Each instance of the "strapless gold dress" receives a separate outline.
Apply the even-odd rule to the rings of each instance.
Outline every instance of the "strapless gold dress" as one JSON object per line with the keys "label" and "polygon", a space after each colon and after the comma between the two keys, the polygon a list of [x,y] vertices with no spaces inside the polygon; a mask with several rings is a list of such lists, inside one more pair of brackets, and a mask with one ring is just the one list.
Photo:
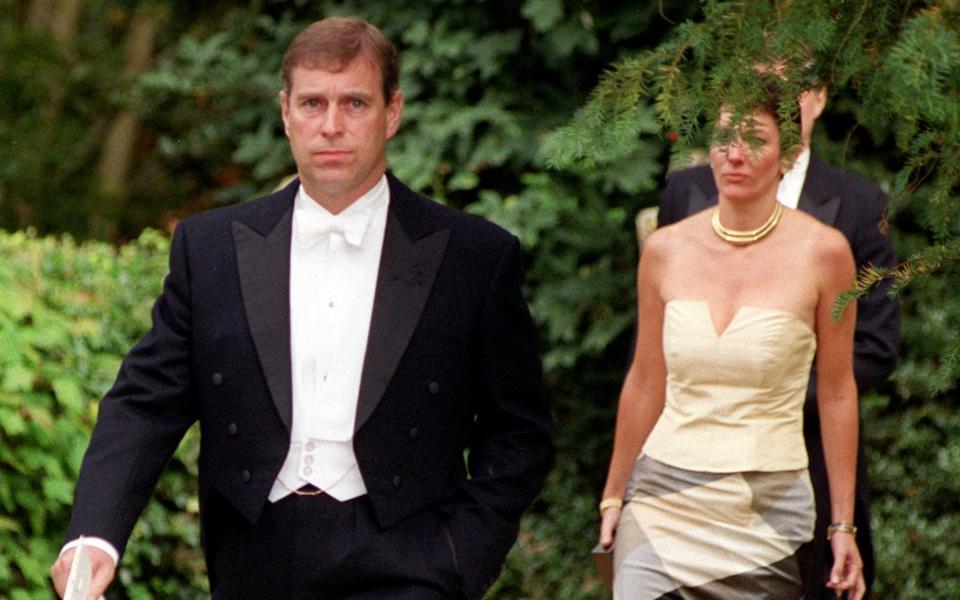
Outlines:
{"label": "strapless gold dress", "polygon": [[614,555],[614,600],[681,599],[790,599],[802,596],[797,549],[812,538],[815,512],[802,431],[802,408],[817,339],[809,325],[791,312],[749,306],[741,308],[724,331],[716,332],[707,303],[694,300],[670,300],[664,309],[663,346],[668,375],[664,410],[642,450],[628,484],[622,517],[616,535]]}

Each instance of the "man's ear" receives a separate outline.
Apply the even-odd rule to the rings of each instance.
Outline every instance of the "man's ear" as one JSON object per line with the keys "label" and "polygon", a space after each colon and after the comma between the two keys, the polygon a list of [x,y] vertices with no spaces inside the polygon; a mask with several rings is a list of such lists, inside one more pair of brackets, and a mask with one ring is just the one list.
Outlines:
{"label": "man's ear", "polygon": [[404,99],[402,92],[398,89],[394,93],[386,108],[387,114],[387,124],[386,139],[391,139],[396,133],[399,127],[401,116],[403,111]]}
{"label": "man's ear", "polygon": [[282,119],[284,123],[285,133],[289,138],[289,126],[288,122],[289,114],[289,97],[286,90],[281,89],[278,94],[278,99],[280,106]]}
{"label": "man's ear", "polygon": [[820,117],[825,108],[828,94],[826,87],[819,87],[803,92],[807,106],[808,113],[807,117],[814,121]]}
{"label": "man's ear", "polygon": [[811,141],[815,123],[824,111],[828,95],[826,87],[821,86],[816,88],[809,89],[801,93],[798,99],[800,108],[801,124],[801,132],[802,142],[804,146],[808,146]]}

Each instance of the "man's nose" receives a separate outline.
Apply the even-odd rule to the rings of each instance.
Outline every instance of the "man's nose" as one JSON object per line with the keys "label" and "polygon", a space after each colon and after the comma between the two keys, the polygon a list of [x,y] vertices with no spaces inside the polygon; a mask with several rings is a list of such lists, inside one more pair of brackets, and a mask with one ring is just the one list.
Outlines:
{"label": "man's nose", "polygon": [[338,136],[343,133],[344,117],[341,110],[336,104],[332,104],[322,115],[321,134],[325,136],[332,137]]}

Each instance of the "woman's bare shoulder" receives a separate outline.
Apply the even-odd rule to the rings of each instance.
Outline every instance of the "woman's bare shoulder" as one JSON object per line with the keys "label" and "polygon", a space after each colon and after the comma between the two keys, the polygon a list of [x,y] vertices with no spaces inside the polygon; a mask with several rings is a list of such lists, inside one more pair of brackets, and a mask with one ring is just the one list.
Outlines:
{"label": "woman's bare shoulder", "polygon": [[643,245],[643,252],[662,257],[680,250],[684,247],[689,247],[689,243],[697,238],[703,227],[703,213],[697,213],[672,224],[658,228],[648,236]]}
{"label": "woman's bare shoulder", "polygon": [[849,242],[843,233],[839,230],[818,220],[814,217],[801,211],[794,211],[793,216],[796,223],[796,238],[802,246],[815,265],[834,265],[843,271],[853,267],[854,262],[853,255]]}
{"label": "woman's bare shoulder", "polygon": [[841,231],[822,222],[813,216],[803,211],[794,209],[789,212],[792,221],[796,236],[809,241],[817,247],[834,252],[845,246],[849,249],[849,244]]}

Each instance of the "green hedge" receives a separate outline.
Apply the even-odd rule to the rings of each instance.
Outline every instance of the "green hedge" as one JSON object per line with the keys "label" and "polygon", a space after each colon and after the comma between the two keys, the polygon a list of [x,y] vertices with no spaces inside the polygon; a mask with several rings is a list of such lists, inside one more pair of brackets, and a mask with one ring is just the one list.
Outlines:
{"label": "green hedge", "polygon": [[[0,234],[0,528],[0,598],[52,598],[47,569],[57,554],[67,522],[77,471],[95,418],[98,398],[112,382],[123,354],[148,325],[149,310],[166,270],[167,238],[151,230],[119,250],[105,243],[76,243],[70,239],[38,238],[28,233]],[[956,330],[960,306],[947,291],[949,284],[933,281],[904,298],[904,360],[887,393],[867,396],[863,402],[864,423],[875,491],[873,508],[880,598],[960,598],[960,413],[956,412],[952,388],[927,395],[916,385],[935,371],[937,339]],[[606,596],[593,571],[589,552],[596,535],[596,498],[604,477],[626,340],[619,340],[603,353],[548,370],[547,376],[556,422],[557,459],[543,494],[524,519],[521,537],[489,599],[598,600]],[[151,503],[135,530],[110,598],[207,598],[208,594],[199,543],[196,492],[196,434],[191,432],[168,468]]]}
{"label": "green hedge", "polygon": [[[98,399],[112,383],[123,355],[149,325],[149,311],[165,273],[168,239],[156,232],[146,232],[137,240],[117,250],[104,243],[76,243],[70,239],[37,238],[28,233],[0,234],[0,479],[0,596],[14,599],[53,597],[47,574],[63,540],[79,466],[96,416]],[[205,598],[205,573],[199,552],[195,467],[196,441],[192,433],[181,447],[159,486],[156,497],[135,530],[113,595],[135,598]]]}

